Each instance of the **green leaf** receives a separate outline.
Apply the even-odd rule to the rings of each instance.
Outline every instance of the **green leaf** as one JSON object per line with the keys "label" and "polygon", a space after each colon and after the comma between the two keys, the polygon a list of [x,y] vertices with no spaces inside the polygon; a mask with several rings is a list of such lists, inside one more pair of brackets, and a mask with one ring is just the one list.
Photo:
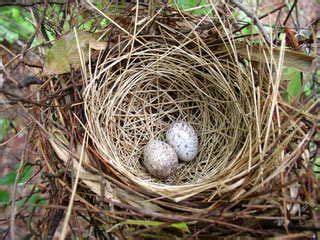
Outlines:
{"label": "green leaf", "polygon": [[297,70],[293,68],[284,68],[282,77],[286,80],[290,81],[289,82],[287,89],[288,94],[289,96],[289,100],[291,100],[299,97],[303,90],[302,81],[302,75],[301,71]]}
{"label": "green leaf", "polygon": [[0,119],[0,143],[3,142],[3,141],[5,138],[8,132],[10,124],[10,121],[6,119]]}
{"label": "green leaf", "polygon": [[[17,175],[17,171],[18,170],[14,170],[10,172],[5,176],[1,178],[0,179],[0,185],[13,185],[15,181]],[[20,178],[18,182],[20,184],[27,182],[31,177],[32,175],[32,167],[31,165],[27,165],[22,169],[22,173]],[[15,168],[17,169],[17,167]]]}
{"label": "green leaf", "polygon": [[246,35],[248,35],[255,34],[259,32],[257,27],[255,25],[251,24],[250,25],[242,30],[242,33]]}
{"label": "green leaf", "polygon": [[12,44],[19,39],[19,34],[16,34],[18,33],[8,31],[5,36],[5,39],[11,44]]}
{"label": "green leaf", "polygon": [[90,31],[92,28],[95,22],[95,19],[91,19],[91,20],[85,22],[81,27],[82,30],[86,31]]}
{"label": "green leaf", "polygon": [[[174,6],[178,5],[179,9],[186,10],[197,7],[200,7],[205,5],[209,3],[205,0],[201,0],[200,4],[199,1],[200,0],[173,0],[169,3],[173,6]],[[201,8],[191,11],[193,14],[206,14],[210,11],[210,7],[202,7],[204,8]]]}
{"label": "green leaf", "polygon": [[26,165],[23,169],[21,178],[20,179],[18,182],[19,183],[24,183],[26,182],[32,177],[33,169],[31,165]]}
{"label": "green leaf", "polygon": [[16,202],[17,207],[20,208],[26,205],[28,206],[29,204],[29,209],[32,210],[32,208],[36,208],[39,206],[35,206],[33,205],[38,204],[42,205],[46,203],[46,200],[42,197],[38,195],[34,194],[27,199],[27,197],[25,197],[22,199]]}
{"label": "green leaf", "polygon": [[9,202],[10,198],[9,192],[8,191],[4,191],[0,190],[0,203],[5,204]]}
{"label": "green leaf", "polygon": [[31,204],[45,204],[46,202],[44,198],[38,195],[33,195],[29,198],[28,202]]}
{"label": "green leaf", "polygon": [[123,222],[123,224],[135,225],[152,226],[158,226],[164,224],[164,222],[158,221],[141,220],[128,219]]}
{"label": "green leaf", "polygon": [[27,197],[25,197],[17,201],[16,202],[17,207],[20,208],[26,205],[31,205],[31,206],[29,207],[33,208],[36,206],[32,206],[32,205],[37,204],[44,204],[46,203],[45,199],[41,197],[38,195],[35,194],[31,196],[27,199]]}
{"label": "green leaf", "polygon": [[17,207],[20,208],[24,206],[25,202],[25,198],[21,199],[15,202]]}
{"label": "green leaf", "polygon": [[312,86],[310,82],[307,82],[304,87],[304,94],[308,97],[310,97],[312,94]]}
{"label": "green leaf", "polygon": [[104,18],[103,20],[102,18],[102,21],[100,23],[101,28],[105,28],[110,22],[110,21]]}
{"label": "green leaf", "polygon": [[[139,220],[129,219],[121,223],[124,224],[132,225],[151,226],[160,226],[164,224],[165,224],[165,222],[157,221],[143,220]],[[183,231],[190,232],[190,231],[187,224],[183,222],[179,222],[177,223],[173,223],[168,226],[173,227],[179,229]]]}
{"label": "green leaf", "polygon": [[289,94],[289,96],[294,97],[298,97],[300,95],[302,88],[302,83],[301,79],[297,78],[293,79],[292,79],[289,84],[287,90]]}
{"label": "green leaf", "polygon": [[0,179],[0,185],[13,185],[15,181],[16,175],[16,171],[12,171],[10,172],[5,176],[1,178]]}
{"label": "green leaf", "polygon": [[285,37],[285,33],[283,32],[281,32],[279,36],[279,41],[283,41]]}
{"label": "green leaf", "polygon": [[314,173],[317,178],[320,178],[320,157],[317,157],[315,161],[315,163],[313,167],[313,169]]}
{"label": "green leaf", "polygon": [[19,39],[24,40],[26,40],[34,33],[35,29],[31,22],[29,21],[30,17],[30,13],[24,9],[12,6],[7,6],[9,7],[0,7],[0,37],[2,40],[5,39],[10,43],[12,43]]}
{"label": "green leaf", "polygon": [[175,223],[171,224],[171,226],[186,232],[190,232],[190,231],[187,224],[183,222],[178,222],[180,223]]}
{"label": "green leaf", "polygon": [[190,1],[182,0],[176,0],[176,2],[179,7],[180,8],[184,10],[187,9],[191,8],[195,6],[196,2],[195,0],[188,0]]}

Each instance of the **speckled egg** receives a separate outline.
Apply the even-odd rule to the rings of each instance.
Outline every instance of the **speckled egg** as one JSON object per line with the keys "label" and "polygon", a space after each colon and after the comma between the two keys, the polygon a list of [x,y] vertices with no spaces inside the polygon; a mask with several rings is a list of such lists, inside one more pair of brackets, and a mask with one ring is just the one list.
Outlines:
{"label": "speckled egg", "polygon": [[188,123],[184,121],[177,121],[172,123],[166,133],[166,139],[167,143],[173,147],[177,154],[179,159],[183,161],[189,161],[193,160],[196,156],[197,155],[199,146],[197,133],[196,132],[194,128]]}
{"label": "speckled egg", "polygon": [[158,140],[151,140],[144,148],[144,164],[150,174],[161,179],[165,179],[172,175],[176,172],[178,165],[178,158],[176,153],[174,149],[168,144],[162,141]]}

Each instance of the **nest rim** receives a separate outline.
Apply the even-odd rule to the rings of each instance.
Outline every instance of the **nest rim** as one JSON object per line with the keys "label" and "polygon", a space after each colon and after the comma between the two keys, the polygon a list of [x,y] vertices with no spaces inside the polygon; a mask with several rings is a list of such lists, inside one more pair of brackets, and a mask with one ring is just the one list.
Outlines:
{"label": "nest rim", "polygon": [[[237,160],[246,155],[249,149],[248,144],[254,140],[257,136],[255,129],[251,129],[255,124],[256,121],[253,108],[255,107],[252,92],[253,80],[249,77],[243,77],[248,75],[249,68],[247,70],[241,62],[235,63],[237,56],[227,62],[220,61],[210,50],[207,56],[200,56],[194,53],[190,53],[188,49],[179,48],[175,46],[162,45],[156,42],[151,41],[146,43],[148,46],[141,47],[129,52],[128,54],[123,54],[119,56],[112,56],[110,62],[106,62],[102,61],[101,66],[97,74],[92,77],[86,84],[86,87],[83,95],[85,100],[85,109],[89,123],[87,127],[91,137],[94,141],[99,152],[120,172],[137,184],[146,189],[164,196],[177,199],[177,195],[182,197],[178,199],[185,198],[183,195],[187,196],[194,195],[205,190],[212,188],[219,188],[220,185],[227,184],[240,176],[247,173],[252,166],[248,166],[247,161],[242,161],[246,168],[240,167],[241,171],[236,174],[232,169],[232,166],[237,165]],[[135,77],[140,76],[143,71],[149,74],[153,74],[150,66],[142,67],[135,72],[135,68],[128,64],[127,66],[130,77],[127,79],[129,83],[125,83],[126,71],[117,76],[117,71],[111,71],[114,66],[128,57],[134,64],[136,58],[143,58],[141,55],[148,53],[149,50],[151,53],[146,55],[151,62],[157,62],[157,59],[161,59],[157,65],[158,71],[161,66],[161,61],[172,54],[181,57],[190,56],[190,60],[196,65],[208,67],[206,76],[213,76],[218,75],[221,82],[227,85],[221,85],[217,86],[222,90],[223,94],[220,93],[219,98],[214,98],[216,101],[227,102],[231,100],[220,99],[222,95],[229,91],[230,96],[239,108],[237,113],[235,110],[232,115],[239,118],[233,118],[231,122],[235,123],[239,123],[243,122],[247,125],[246,134],[239,138],[244,142],[243,146],[237,149],[236,154],[234,148],[229,155],[235,158],[228,164],[223,164],[227,171],[231,171],[232,175],[227,177],[227,172],[225,171],[216,174],[218,171],[203,177],[199,181],[183,183],[179,185],[162,182],[157,182],[144,179],[127,170],[127,167],[118,163],[119,161],[114,159],[115,156],[108,155],[103,147],[111,143],[106,141],[102,145],[95,136],[97,135],[105,137],[103,133],[96,134],[99,131],[106,131],[100,126],[93,126],[101,116],[90,116],[91,112],[108,113],[110,118],[114,113],[110,108],[104,109],[100,106],[106,103],[107,96],[102,94],[103,103],[98,101],[94,102],[90,97],[99,95],[99,87],[104,87],[110,83],[116,84],[122,81],[129,86],[132,81],[140,82]],[[175,76],[181,75],[181,70],[183,75],[188,67],[178,65],[180,60],[177,58],[178,63],[175,69],[171,68],[177,71]],[[232,71],[230,66],[234,67],[234,75],[240,76],[241,80],[230,82],[231,77],[229,75]],[[239,107],[239,98],[236,94],[245,99],[248,105]],[[239,91],[240,93],[235,93],[237,90],[232,84],[236,85],[239,84],[244,87]],[[187,81],[192,82],[192,78],[189,76],[181,81],[183,82]],[[141,84],[146,84],[150,81],[144,77]],[[125,45],[126,41],[115,46],[115,50],[120,46]],[[168,60],[162,63],[162,65],[167,65],[173,62]],[[228,78],[223,75],[223,69],[226,69]],[[205,44],[200,48],[205,49],[210,49]],[[226,177],[224,182],[218,178],[222,176]],[[187,118],[179,116],[176,120],[186,119]],[[110,76],[101,80],[100,77],[106,75]],[[197,86],[195,88],[200,92],[204,91]],[[200,125],[199,123],[195,124],[191,121],[187,121],[193,125]],[[247,90],[244,94],[240,94],[243,89]],[[215,61],[217,62],[210,64],[208,60]],[[212,75],[209,72],[216,67]],[[217,181],[212,181],[212,177],[216,177]],[[121,92],[125,96],[124,87]],[[115,90],[110,90],[111,96]],[[203,140],[200,133],[200,140],[206,141],[206,139]],[[165,51],[160,54],[162,47]],[[104,83],[98,87],[100,81]],[[232,50],[227,48],[226,53]],[[98,106],[99,111],[93,107]],[[181,88],[186,90],[186,85]],[[191,86],[197,85],[191,82]],[[90,125],[90,119],[94,122]],[[111,80],[114,76],[116,80]],[[109,101],[108,106],[112,105]],[[111,148],[107,151],[113,151]],[[214,77],[212,80],[217,81]],[[120,99],[118,104],[121,105]],[[230,187],[229,189],[225,191],[230,191]],[[221,189],[220,193],[224,191]],[[196,128],[198,132],[200,130]],[[189,68],[191,67],[189,63]],[[253,165],[254,163],[249,163]]]}

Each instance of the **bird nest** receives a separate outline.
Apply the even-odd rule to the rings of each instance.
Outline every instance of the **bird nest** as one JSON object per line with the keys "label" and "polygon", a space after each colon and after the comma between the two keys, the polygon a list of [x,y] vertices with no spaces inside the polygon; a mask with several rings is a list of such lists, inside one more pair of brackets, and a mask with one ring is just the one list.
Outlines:
{"label": "bird nest", "polygon": [[[128,45],[127,41],[121,42],[112,49],[106,58],[99,63],[97,70],[86,84],[84,92],[85,111],[87,120],[87,130],[98,152],[121,173],[141,186],[163,195],[168,195],[172,197],[183,194],[189,195],[220,185],[221,176],[229,180],[232,176],[250,168],[249,164],[256,165],[256,161],[251,162],[246,158],[242,158],[249,152],[249,141],[257,142],[256,124],[253,88],[253,81],[244,66],[230,57],[218,56],[211,51],[205,43],[199,43],[197,49],[190,49],[190,44],[198,40],[192,35],[189,40],[189,45],[179,47],[179,44],[166,44],[151,40],[142,44],[137,43],[128,53],[122,51],[123,46]],[[199,139],[199,153],[194,161],[180,163],[176,174],[164,182],[153,177],[147,172],[143,164],[143,147],[153,138],[164,140],[165,132],[171,123],[178,120],[184,120],[191,124],[197,131]]]}
{"label": "bird nest", "polygon": [[[310,113],[314,106],[311,102],[297,109],[281,100],[280,79],[283,57],[283,47],[278,58],[272,59],[272,48],[267,47],[262,36],[256,36],[250,40],[237,39],[231,34],[238,25],[232,17],[223,15],[212,5],[213,15],[200,16],[187,14],[170,8],[164,8],[152,17],[134,11],[110,24],[104,33],[108,48],[91,56],[89,62],[82,58],[82,75],[77,72],[62,76],[43,86],[42,90],[56,94],[53,103],[68,106],[68,111],[63,107],[45,109],[39,119],[46,137],[41,138],[44,159],[53,171],[70,166],[71,159],[85,193],[90,190],[90,203],[94,192],[97,201],[104,201],[117,208],[135,212],[138,219],[145,218],[160,219],[165,222],[181,221],[217,224],[238,231],[252,231],[248,228],[238,227],[245,223],[230,224],[236,219],[229,219],[230,215],[222,215],[214,210],[225,208],[235,212],[253,214],[249,204],[266,206],[266,194],[273,192],[274,199],[279,199],[288,181],[295,182],[287,173],[284,178],[281,174],[290,170],[300,157],[314,131],[310,124],[312,118]],[[143,165],[143,148],[150,139],[164,139],[166,130],[175,120],[185,120],[196,129],[199,141],[199,153],[193,161],[179,163],[177,173],[164,181],[150,175]],[[264,59],[263,63],[251,61],[250,57],[252,49],[259,52]],[[278,210],[267,216],[280,216],[291,209],[282,209],[280,203]],[[267,208],[256,208],[253,217],[265,212]],[[61,161],[50,160],[50,148]],[[232,208],[245,200],[247,207]],[[299,149],[291,148],[291,142],[298,143]],[[292,206],[293,202],[288,200],[284,206]],[[187,216],[191,214],[198,214],[196,218]],[[264,234],[258,231],[251,230],[255,233]],[[222,217],[217,223],[218,216]]]}

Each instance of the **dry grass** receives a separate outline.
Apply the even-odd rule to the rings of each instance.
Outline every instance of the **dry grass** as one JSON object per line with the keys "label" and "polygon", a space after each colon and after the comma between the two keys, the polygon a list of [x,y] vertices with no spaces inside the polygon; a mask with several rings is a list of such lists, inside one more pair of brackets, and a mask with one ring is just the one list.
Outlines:
{"label": "dry grass", "polygon": [[[281,151],[269,159],[264,156],[266,149],[275,142],[266,142],[262,150],[261,141],[269,139],[269,135],[279,135],[269,131],[278,93],[280,76],[274,76],[272,66],[260,65],[258,71],[237,55],[235,42],[224,24],[231,26],[232,19],[227,19],[226,23],[222,24],[222,17],[214,7],[217,15],[214,19],[208,16],[197,19],[183,15],[178,23],[189,28],[186,35],[165,25],[159,19],[155,24],[161,34],[151,39],[144,31],[134,37],[126,36],[116,44],[90,69],[94,69],[85,85],[84,98],[87,130],[99,154],[120,173],[145,189],[178,201],[209,189],[215,189],[221,192],[233,190],[235,178],[238,182],[249,172],[276,166],[273,161],[278,163]],[[200,151],[195,161],[180,164],[176,175],[164,182],[152,177],[142,164],[142,148],[152,138],[163,139],[168,126],[175,120],[186,120],[197,130],[200,141]],[[207,44],[208,40],[197,30],[206,24],[210,24],[216,35],[226,40],[217,45]],[[267,176],[264,170],[252,180],[260,183]],[[264,52],[266,58],[270,58],[270,53]],[[137,31],[138,26],[134,24],[133,31]],[[258,83],[259,91],[255,87]],[[280,67],[277,72],[282,72]]]}
{"label": "dry grass", "polygon": [[[87,198],[75,192],[76,184],[71,195],[81,200],[88,208],[98,212],[102,211],[113,224],[125,219],[129,213],[136,219],[159,219],[164,222],[183,221],[195,224],[196,231],[205,224],[217,225],[236,233],[247,232],[263,235],[263,231],[257,230],[254,221],[286,221],[292,213],[286,208],[296,202],[288,192],[288,182],[298,182],[295,178],[288,177],[300,158],[315,131],[313,111],[316,103],[311,101],[298,107],[290,106],[281,99],[280,85],[285,48],[283,41],[277,61],[273,58],[273,48],[266,45],[262,36],[238,40],[231,34],[238,25],[234,18],[225,13],[232,12],[228,4],[217,7],[211,4],[211,13],[204,16],[193,15],[170,8],[162,8],[154,15],[148,17],[144,8],[134,7],[130,16],[118,22],[107,16],[112,23],[102,35],[107,37],[108,46],[106,50],[91,56],[89,62],[82,58],[82,77],[66,76],[43,86],[43,91],[56,92],[69,86],[75,91],[65,97],[58,96],[53,100],[55,104],[69,104],[71,109],[55,108],[42,110],[39,124],[46,136],[39,139],[39,147],[50,171],[55,172],[62,166],[76,170],[81,188],[91,192]],[[180,119],[186,120],[197,130],[200,141],[200,151],[195,161],[181,164],[176,175],[164,182],[150,176],[141,163],[143,146],[152,138],[164,139],[164,133],[171,122]],[[237,49],[244,46],[248,53],[259,50],[265,60],[263,64],[238,55]],[[53,151],[61,162],[51,160],[49,156]],[[99,207],[93,206],[98,201]],[[87,133],[88,141],[84,141]]]}
{"label": "dry grass", "polygon": [[[126,176],[136,182],[147,187],[148,185],[156,191],[162,193],[161,189],[166,186],[165,193],[176,194],[181,189],[189,188],[193,191],[194,186],[217,181],[224,172],[238,160],[236,156],[248,150],[249,138],[256,138],[254,104],[251,79],[242,63],[236,63],[233,59],[229,59],[225,62],[220,61],[219,57],[204,51],[197,52],[184,48],[150,42],[132,51],[124,56],[115,57],[109,56],[99,65],[98,70],[88,82],[84,92],[85,110],[87,118],[87,128],[98,150],[105,159],[110,159],[110,163]],[[176,175],[165,183],[151,177],[141,163],[143,146],[152,138],[163,139],[168,126],[175,120],[186,120],[197,130],[200,141],[200,149],[197,158],[188,164],[182,163]],[[126,69],[120,67],[127,61]],[[251,128],[251,135],[247,134]]]}

